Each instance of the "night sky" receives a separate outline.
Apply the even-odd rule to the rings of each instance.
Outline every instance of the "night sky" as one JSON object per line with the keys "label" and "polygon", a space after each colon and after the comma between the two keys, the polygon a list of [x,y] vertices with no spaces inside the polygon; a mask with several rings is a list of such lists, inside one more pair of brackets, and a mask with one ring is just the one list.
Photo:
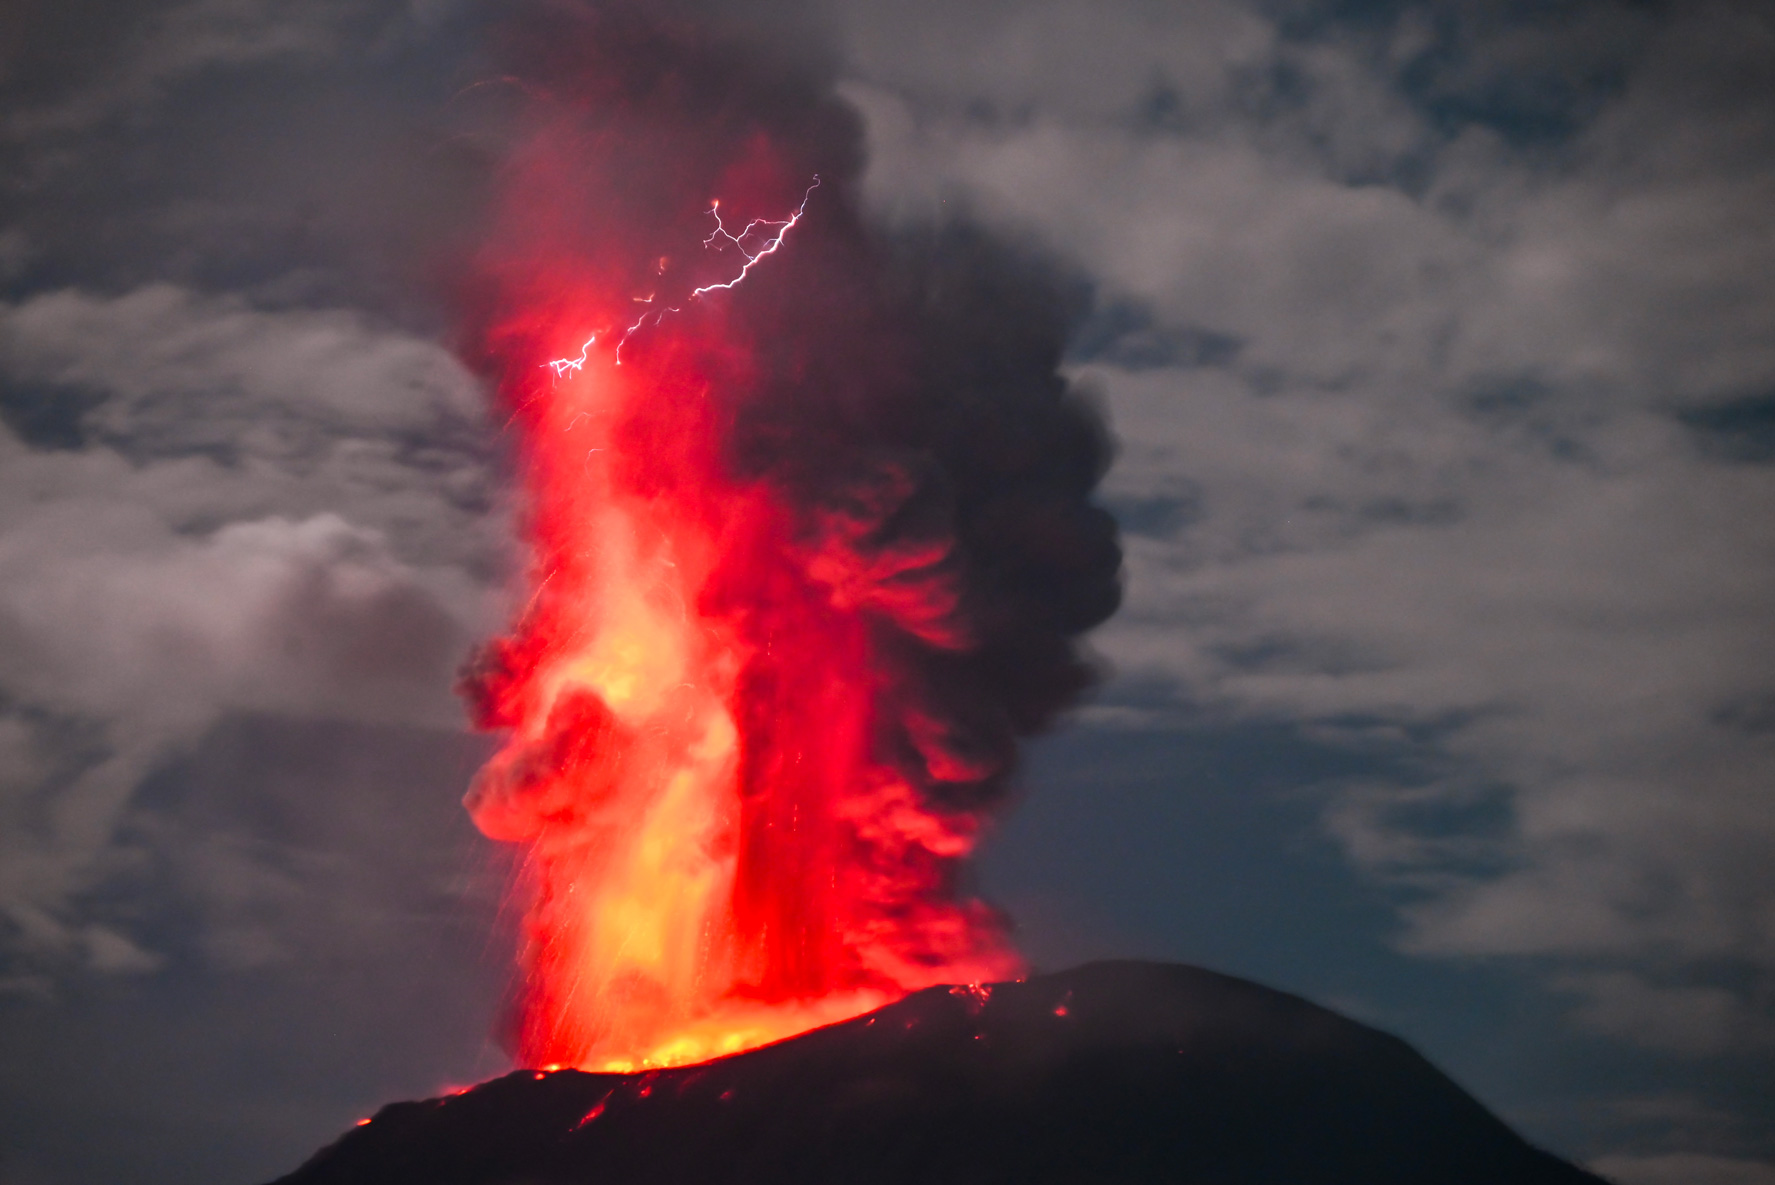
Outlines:
{"label": "night sky", "polygon": [[[837,0],[677,8],[833,71],[867,128],[871,216],[888,229],[966,218],[1075,278],[1090,297],[1067,368],[1104,406],[1120,449],[1101,494],[1124,531],[1125,607],[1090,638],[1107,678],[1062,729],[1029,749],[1022,795],[978,865],[981,891],[1008,910],[1037,969],[1119,954],[1194,962],[1297,992],[1404,1037],[1531,1139],[1628,1185],[1775,1184],[1775,288],[1775,3],[1462,3]],[[523,572],[513,447],[482,386],[450,354],[449,261],[469,248],[509,87],[492,48],[526,8],[451,0],[0,0],[0,1185],[250,1183],[279,1175],[377,1105],[491,1077],[511,1064],[493,1036],[511,977],[510,854],[478,836],[458,801],[491,742],[468,731],[450,684],[469,647],[503,627]]]}

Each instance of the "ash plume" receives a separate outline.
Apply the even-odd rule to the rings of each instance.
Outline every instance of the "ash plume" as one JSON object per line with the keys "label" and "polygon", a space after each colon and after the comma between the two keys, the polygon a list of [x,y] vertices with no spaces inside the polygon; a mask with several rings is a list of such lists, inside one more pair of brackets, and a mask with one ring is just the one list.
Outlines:
{"label": "ash plume", "polygon": [[[496,383],[522,437],[532,494],[533,596],[510,635],[479,650],[461,684],[480,725],[513,733],[470,791],[469,808],[488,835],[534,845],[526,1057],[572,1061],[618,1046],[611,1014],[640,1009],[654,1034],[724,1007],[706,991],[693,1001],[631,966],[576,1003],[587,955],[560,937],[582,925],[566,904],[604,854],[643,824],[614,821],[619,781],[648,760],[649,737],[714,712],[737,733],[733,756],[697,757],[713,795],[697,826],[722,903],[705,917],[692,962],[719,997],[769,1003],[875,992],[851,1012],[931,983],[1003,978],[1019,968],[998,915],[963,892],[961,870],[984,821],[1008,796],[1019,738],[1047,728],[1093,677],[1077,639],[1118,605],[1120,556],[1113,519],[1090,501],[1111,452],[1101,413],[1057,371],[1082,292],[1043,262],[964,224],[890,233],[867,223],[857,196],[864,157],[859,123],[817,64],[631,8],[555,9],[512,30],[505,86],[520,99],[493,215],[464,296],[464,354]],[[586,536],[600,497],[629,508],[618,532],[644,572],[636,597],[673,600],[666,617],[692,623],[683,697],[709,692],[719,704],[624,711],[611,682],[562,690],[551,670],[587,670],[611,614],[578,603],[616,597],[607,571],[617,535]],[[729,287],[741,249],[711,231],[756,226],[755,246],[802,204],[776,250]],[[566,418],[561,375],[613,394]],[[717,743],[706,722],[668,758],[682,766]]]}

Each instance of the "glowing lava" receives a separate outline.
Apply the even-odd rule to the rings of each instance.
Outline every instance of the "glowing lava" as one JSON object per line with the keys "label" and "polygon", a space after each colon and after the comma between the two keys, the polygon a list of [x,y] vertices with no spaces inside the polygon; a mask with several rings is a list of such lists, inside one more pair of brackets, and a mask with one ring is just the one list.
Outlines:
{"label": "glowing lava", "polygon": [[1120,557],[1112,519],[1089,501],[1110,454],[1100,415],[1058,372],[1075,307],[1074,290],[1038,261],[961,226],[904,235],[870,227],[861,213],[862,125],[825,77],[757,45],[656,17],[647,5],[557,6],[534,9],[510,34],[525,76],[520,107],[499,137],[488,218],[462,280],[462,357],[496,384],[522,467],[531,570],[511,631],[478,651],[461,684],[479,725],[505,734],[467,799],[485,834],[525,846],[518,1055],[526,1065],[623,1070],[703,1061],[849,1017],[930,985],[1015,979],[1023,970],[998,915],[970,894],[966,865],[981,830],[1011,794],[1018,737],[1045,729],[1092,678],[1075,640],[1116,608]]}
{"label": "glowing lava", "polygon": [[[527,445],[537,588],[513,635],[484,649],[465,683],[485,726],[510,729],[508,741],[478,776],[466,805],[490,838],[529,843],[528,986],[520,1053],[527,1064],[623,1071],[707,1060],[860,1014],[931,983],[1013,977],[1021,969],[988,910],[953,898],[951,867],[973,847],[975,816],[932,809],[900,771],[875,756],[875,701],[881,682],[868,614],[839,595],[823,573],[843,567],[843,523],[834,524],[839,553],[824,556],[771,488],[729,478],[721,461],[724,394],[711,386],[733,367],[718,321],[674,327],[627,366],[583,327],[616,303],[608,299],[546,312],[578,352],[531,365],[534,390],[509,390]],[[726,233],[746,261],[731,280],[695,287],[687,300],[736,287],[800,220],[811,188],[792,217]],[[947,545],[899,559],[902,574],[945,562]]]}

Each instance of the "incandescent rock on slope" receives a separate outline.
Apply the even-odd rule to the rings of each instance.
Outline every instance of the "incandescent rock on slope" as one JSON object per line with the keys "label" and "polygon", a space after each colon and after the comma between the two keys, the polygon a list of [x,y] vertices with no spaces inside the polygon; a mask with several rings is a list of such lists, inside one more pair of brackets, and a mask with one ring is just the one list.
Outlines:
{"label": "incandescent rock on slope", "polygon": [[1199,1183],[1217,1185],[1597,1185],[1598,1179],[1531,1147],[1401,1041],[1286,994],[1199,969],[1141,962],[1109,962],[1017,983],[923,991],[869,1015],[748,1053],[693,1067],[631,1075],[520,1071],[448,1098],[390,1105],[276,1185],[625,1185],[631,1183],[831,1185]]}

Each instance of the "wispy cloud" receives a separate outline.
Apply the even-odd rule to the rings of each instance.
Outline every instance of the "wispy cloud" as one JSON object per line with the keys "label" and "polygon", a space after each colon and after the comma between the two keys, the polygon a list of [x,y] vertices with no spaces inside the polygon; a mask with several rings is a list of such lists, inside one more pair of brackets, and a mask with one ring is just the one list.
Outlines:
{"label": "wispy cloud", "polygon": [[10,951],[28,966],[74,963],[108,973],[152,970],[158,958],[123,931],[74,907],[153,854],[119,834],[144,777],[231,712],[453,726],[458,717],[447,693],[455,663],[494,613],[505,535],[483,444],[477,387],[439,347],[337,311],[258,312],[240,302],[158,286],[112,297],[57,291],[0,308],[0,369],[9,420],[37,443],[0,431],[0,755],[6,776],[0,904],[11,923]]}
{"label": "wispy cloud", "polygon": [[[1108,489],[1129,530],[1129,603],[1098,639],[1120,673],[1197,710],[1289,720],[1320,734],[1409,754],[1416,781],[1344,786],[1326,820],[1357,865],[1402,888],[1403,947],[1422,954],[1532,956],[1572,968],[1549,981],[1582,998],[1574,1018],[1596,1031],[1703,1055],[1757,1028],[1775,970],[1770,782],[1775,739],[1758,706],[1772,701],[1775,473],[1755,450],[1756,393],[1775,390],[1775,241],[1766,234],[1775,108],[1741,101],[1765,84],[1775,30],[1764,12],[1703,6],[1654,29],[1644,16],[1597,5],[1533,21],[1493,22],[1462,8],[1371,29],[1270,26],[1229,5],[1154,30],[1149,10],[1130,4],[1092,12],[1120,64],[1102,75],[1073,69],[1059,9],[1003,10],[954,38],[923,28],[934,62],[906,48],[860,55],[852,93],[870,121],[878,207],[911,218],[952,203],[1034,236],[1096,279],[1106,320],[1078,372],[1103,390],[1124,448]],[[1001,46],[1019,78],[944,68],[943,42]]]}

